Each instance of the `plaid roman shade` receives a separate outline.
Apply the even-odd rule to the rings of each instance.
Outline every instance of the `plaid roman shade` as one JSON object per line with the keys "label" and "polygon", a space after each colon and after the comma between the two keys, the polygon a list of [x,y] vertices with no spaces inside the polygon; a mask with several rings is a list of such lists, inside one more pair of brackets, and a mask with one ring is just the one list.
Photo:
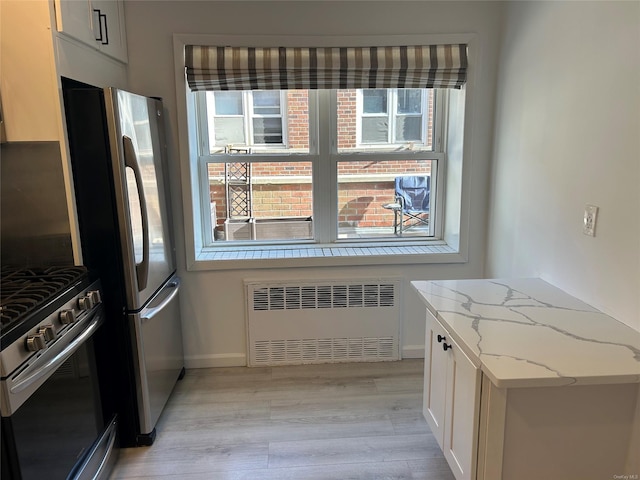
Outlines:
{"label": "plaid roman shade", "polygon": [[460,88],[466,81],[467,60],[466,45],[446,45],[378,47],[310,48],[274,48],[185,46],[185,63],[188,85],[192,91],[211,90],[256,90],[378,88]]}

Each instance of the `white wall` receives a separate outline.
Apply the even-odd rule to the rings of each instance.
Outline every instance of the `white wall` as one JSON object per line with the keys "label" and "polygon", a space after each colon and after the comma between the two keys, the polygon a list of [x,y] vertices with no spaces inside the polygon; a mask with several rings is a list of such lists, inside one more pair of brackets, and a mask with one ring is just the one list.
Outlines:
{"label": "white wall", "polygon": [[[126,0],[125,8],[129,52],[129,85],[132,90],[148,95],[162,96],[169,113],[172,130],[170,149],[172,164],[173,212],[175,217],[180,273],[185,283],[181,297],[187,366],[244,364],[245,342],[243,279],[335,278],[399,276],[406,279],[473,278],[482,276],[484,262],[492,123],[502,5],[498,2],[403,2],[397,1],[317,2],[311,1],[261,2],[146,1]],[[470,176],[468,195],[465,199],[471,207],[469,261],[465,264],[338,268],[311,268],[231,271],[189,272],[185,270],[184,237],[180,184],[180,176],[187,172],[178,165],[188,159],[178,159],[176,103],[176,93],[172,39],[172,34],[331,35],[369,35],[452,34],[476,33],[480,63],[476,67],[476,98],[473,122],[473,158],[467,160]],[[405,283],[403,342],[405,354],[420,355],[424,336],[424,314],[419,302],[411,294],[409,284]]]}
{"label": "white wall", "polygon": [[[505,17],[497,95],[490,224],[485,275],[491,277],[540,276],[636,329],[640,329],[640,2],[509,2]],[[583,213],[586,203],[599,206],[596,237],[589,237],[582,234]]]}

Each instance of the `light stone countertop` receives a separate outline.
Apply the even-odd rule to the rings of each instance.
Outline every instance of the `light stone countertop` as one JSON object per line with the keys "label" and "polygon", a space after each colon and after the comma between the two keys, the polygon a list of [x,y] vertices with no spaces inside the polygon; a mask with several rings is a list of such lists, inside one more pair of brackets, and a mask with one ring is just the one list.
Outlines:
{"label": "light stone countertop", "polygon": [[437,318],[468,357],[500,388],[609,384],[618,383],[640,383],[640,333],[628,326],[540,279],[491,279],[480,280],[415,281],[411,282],[430,312]]}

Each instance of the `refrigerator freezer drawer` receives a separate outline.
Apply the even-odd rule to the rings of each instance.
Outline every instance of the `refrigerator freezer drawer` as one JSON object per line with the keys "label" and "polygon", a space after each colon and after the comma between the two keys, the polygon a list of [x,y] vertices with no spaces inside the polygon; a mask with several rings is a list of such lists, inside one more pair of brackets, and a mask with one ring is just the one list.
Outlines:
{"label": "refrigerator freezer drawer", "polygon": [[136,374],[141,437],[149,436],[153,439],[155,425],[182,371],[184,364],[179,302],[180,279],[174,276],[168,280],[163,289],[138,313],[129,315],[133,338],[133,344],[137,350]]}

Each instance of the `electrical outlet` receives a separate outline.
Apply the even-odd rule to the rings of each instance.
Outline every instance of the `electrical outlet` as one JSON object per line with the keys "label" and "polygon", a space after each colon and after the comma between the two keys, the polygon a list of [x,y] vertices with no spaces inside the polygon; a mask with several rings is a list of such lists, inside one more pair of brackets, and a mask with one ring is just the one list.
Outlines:
{"label": "electrical outlet", "polygon": [[584,213],[583,228],[583,234],[590,236],[595,236],[595,230],[597,217],[598,207],[593,205],[586,205]]}

